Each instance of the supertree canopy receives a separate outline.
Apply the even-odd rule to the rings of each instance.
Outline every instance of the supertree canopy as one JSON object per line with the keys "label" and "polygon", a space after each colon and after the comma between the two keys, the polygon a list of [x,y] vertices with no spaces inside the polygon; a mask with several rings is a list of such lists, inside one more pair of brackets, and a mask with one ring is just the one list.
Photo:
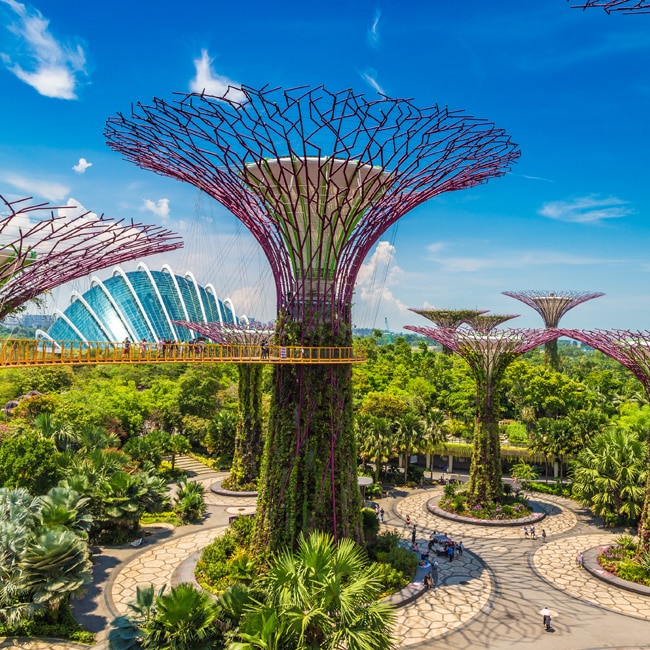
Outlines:
{"label": "supertree canopy", "polygon": [[43,293],[69,281],[82,277],[93,271],[141,257],[180,248],[183,244],[178,235],[156,226],[107,219],[89,212],[70,218],[61,215],[66,210],[72,210],[73,206],[57,208],[58,216],[46,203],[28,204],[29,199],[9,201],[0,195],[4,209],[0,208],[0,318]]}
{"label": "supertree canopy", "polygon": [[[141,167],[194,184],[228,208],[251,232],[265,251],[275,278],[278,309],[276,339],[281,344],[340,346],[352,344],[351,309],[354,284],[363,259],[384,231],[412,208],[443,192],[468,188],[505,173],[520,153],[507,135],[486,121],[436,106],[420,109],[408,100],[379,99],[370,101],[350,90],[333,93],[321,87],[273,90],[242,87],[218,97],[190,93],[171,103],[155,98],[150,106],[138,105],[129,117],[119,115],[107,121],[107,144]],[[274,454],[266,454],[258,508],[258,539],[274,548],[294,543],[299,533],[320,527],[338,536],[361,538],[355,445],[353,436],[350,366],[276,367],[267,446]]]}
{"label": "supertree canopy", "polygon": [[[246,363],[237,365],[239,374],[238,389],[238,422],[230,474],[225,487],[236,490],[250,488],[252,483],[259,478],[260,466],[263,447],[262,404],[262,379],[263,367],[259,364]],[[269,344],[274,335],[274,327],[260,324],[242,324],[200,323],[180,321],[175,324],[188,328],[220,344],[228,345],[251,346],[251,355],[261,354],[262,346]]]}
{"label": "supertree canopy", "polygon": [[[630,371],[641,382],[650,398],[650,332],[636,332],[624,330],[586,330],[562,329],[561,333],[596,349],[614,359]],[[646,481],[644,503],[638,529],[641,546],[644,551],[650,552],[650,472],[648,471]],[[650,453],[650,436],[647,442]],[[650,456],[649,457],[649,469],[650,471]]]}
{"label": "supertree canopy", "polygon": [[[585,302],[605,295],[605,293],[578,291],[563,291],[555,292],[544,290],[528,290],[518,292],[504,291],[503,294],[519,300],[536,310],[542,316],[546,328],[557,328],[560,320],[568,311]],[[560,371],[560,360],[558,352],[557,338],[548,342],[545,346],[545,354],[547,362],[553,369]]]}
{"label": "supertree canopy", "polygon": [[[559,335],[558,331],[544,330],[512,329],[481,331],[464,327],[456,329],[407,326],[404,328],[432,339],[452,350],[467,362],[476,382],[477,398],[477,410],[468,488],[468,502],[477,505],[498,501],[502,496],[499,423],[499,385],[506,369],[516,357]],[[507,315],[504,320],[511,318]]]}
{"label": "supertree canopy", "polygon": [[[409,310],[426,318],[437,326],[454,330],[464,323],[467,319],[487,312],[489,310],[453,309],[408,308]],[[445,346],[442,346],[443,353],[449,355],[454,352]]]}
{"label": "supertree canopy", "polygon": [[602,8],[608,13],[619,11],[629,14],[632,13],[650,13],[650,0],[587,0],[573,6],[577,8],[587,9],[588,8]]}
{"label": "supertree canopy", "polygon": [[466,322],[471,328],[475,332],[483,335],[487,335],[500,325],[509,320],[520,317],[518,315],[510,314],[506,314],[502,315],[498,314],[478,314],[467,319]]}

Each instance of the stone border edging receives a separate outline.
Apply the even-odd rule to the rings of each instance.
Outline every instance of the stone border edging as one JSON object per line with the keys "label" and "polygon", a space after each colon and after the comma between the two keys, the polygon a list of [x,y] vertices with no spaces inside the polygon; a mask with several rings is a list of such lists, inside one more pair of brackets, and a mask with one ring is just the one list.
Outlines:
{"label": "stone border edging", "polygon": [[195,569],[200,559],[204,549],[200,549],[184,560],[173,572],[170,581],[170,586],[175,586],[182,583],[192,583],[198,590],[209,594],[214,597],[214,595],[202,588],[195,577]]}
{"label": "stone border edging", "polygon": [[436,516],[459,523],[476,525],[489,527],[502,526],[515,527],[531,523],[535,524],[544,519],[546,514],[536,502],[530,502],[533,511],[530,515],[516,519],[502,520],[485,520],[449,513],[436,505],[440,497],[434,498],[427,502],[427,510]]}
{"label": "stone border edging", "polygon": [[221,487],[222,480],[217,481],[210,486],[210,491],[211,491],[222,496],[233,497],[258,497],[258,491],[237,491],[227,490]]}
{"label": "stone border edging", "polygon": [[[3,643],[8,640],[14,644],[19,643],[27,643],[31,644],[37,641],[48,643],[65,644],[61,646],[61,648],[87,650],[91,648],[97,647],[97,643],[90,645],[77,642],[66,639],[62,639],[54,637],[19,637],[12,636],[8,637],[0,637],[0,643]],[[96,632],[94,636],[98,636]]]}
{"label": "stone border edging", "polygon": [[609,546],[597,546],[589,549],[583,552],[583,568],[596,578],[608,584],[631,592],[646,596],[650,596],[650,587],[622,579],[608,572],[600,566],[597,559],[601,552],[611,547]]}

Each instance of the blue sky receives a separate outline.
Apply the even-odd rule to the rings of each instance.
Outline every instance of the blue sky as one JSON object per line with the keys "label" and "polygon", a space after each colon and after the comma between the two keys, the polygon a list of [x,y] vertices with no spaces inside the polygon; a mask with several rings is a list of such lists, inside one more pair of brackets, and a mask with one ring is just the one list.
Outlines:
{"label": "blue sky", "polygon": [[[523,155],[510,174],[475,189],[441,196],[408,213],[368,257],[360,275],[354,313],[355,325],[382,327],[387,317],[392,330],[425,321],[405,310],[406,306],[475,307],[523,315],[512,326],[538,326],[539,317],[524,305],[500,294],[504,290],[535,289],[604,291],[607,295],[577,308],[562,321],[565,326],[650,329],[650,185],[648,181],[650,128],[650,15],[607,15],[602,9],[574,10],[566,0],[449,2],[416,0],[386,2],[338,1],[222,2],[210,0],[90,3],[73,0],[36,0],[34,4],[0,0],[0,194],[12,198],[31,196],[57,205],[76,204],[111,217],[163,224],[185,236],[186,249],[166,258],[177,272],[193,271],[200,282],[213,282],[223,297],[231,296],[239,310],[270,319],[274,313],[273,287],[263,255],[236,219],[193,188],[137,168],[109,150],[102,134],[106,119],[118,111],[129,112],[131,103],[204,87],[216,95],[229,83],[262,86],[324,85],[334,91],[350,87],[373,98],[377,91],[425,106],[437,103],[494,121],[519,144]],[[52,301],[66,301],[66,288],[53,294]],[[159,268],[164,260],[151,259],[150,266]],[[86,289],[89,284],[78,281],[73,288]]]}

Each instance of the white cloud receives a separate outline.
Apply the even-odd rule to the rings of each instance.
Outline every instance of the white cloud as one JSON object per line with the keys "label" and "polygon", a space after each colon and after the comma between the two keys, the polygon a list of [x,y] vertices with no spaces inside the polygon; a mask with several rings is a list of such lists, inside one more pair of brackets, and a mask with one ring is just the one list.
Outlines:
{"label": "white cloud", "polygon": [[213,60],[209,56],[207,50],[202,50],[200,58],[194,60],[196,75],[190,82],[189,88],[193,92],[200,93],[204,93],[218,97],[224,97],[230,100],[241,103],[246,102],[246,96],[240,89],[240,85],[227,77],[219,74],[215,72],[212,66]]}
{"label": "white cloud", "polygon": [[[49,21],[37,9],[13,0],[0,0],[14,12],[14,21],[6,27],[13,36],[13,53],[2,52],[1,57],[7,68],[20,79],[32,87],[40,94],[44,96],[63,99],[76,99],[77,74],[85,74],[85,55],[81,45],[67,45],[57,41],[49,31]],[[5,49],[9,41],[5,41]]]}
{"label": "white cloud", "polygon": [[59,216],[63,216],[69,219],[72,219],[84,215],[89,219],[97,219],[98,215],[86,209],[81,203],[81,202],[71,197],[67,201],[65,206],[59,207],[57,211]]}
{"label": "white cloud", "polygon": [[622,200],[615,197],[601,198],[596,195],[577,197],[568,201],[557,201],[545,203],[537,212],[543,216],[560,221],[576,223],[599,223],[606,219],[621,218],[634,213],[628,202]]}
{"label": "white cloud", "polygon": [[[367,307],[370,311],[376,311],[379,304],[386,308],[397,308],[399,312],[406,313],[408,309],[393,293],[390,287],[399,284],[404,271],[397,265],[391,266],[396,250],[394,246],[387,241],[380,241],[377,245],[369,260],[361,266],[357,278],[355,289],[357,299],[366,303]],[[364,316],[360,315],[363,321]]]}
{"label": "white cloud", "polygon": [[608,259],[567,254],[559,252],[542,250],[506,251],[498,251],[486,257],[445,256],[441,254],[445,247],[443,243],[434,243],[427,247],[431,260],[442,266],[441,271],[455,273],[470,273],[495,269],[521,269],[544,266],[555,267],[564,265],[569,266],[610,265],[620,263],[624,260]]}
{"label": "white cloud", "polygon": [[169,198],[162,198],[155,202],[148,199],[145,199],[143,203],[145,209],[160,217],[164,220],[168,218],[170,213],[169,206]]}
{"label": "white cloud", "polygon": [[379,24],[381,17],[381,12],[378,8],[375,12],[372,24],[368,30],[367,35],[368,44],[372,47],[378,47],[380,42]]}
{"label": "white cloud", "polygon": [[383,95],[385,94],[384,89],[380,85],[377,80],[377,71],[371,68],[367,68],[364,72],[360,73],[361,78],[373,88],[377,92]]}
{"label": "white cloud", "polygon": [[9,172],[0,172],[0,179],[4,182],[8,183],[19,190],[30,196],[41,197],[49,201],[60,201],[66,197],[70,192],[70,188],[60,183],[24,176]]}
{"label": "white cloud", "polygon": [[76,173],[80,174],[84,174],[87,168],[92,167],[92,163],[87,161],[85,158],[81,157],[77,163],[72,168]]}

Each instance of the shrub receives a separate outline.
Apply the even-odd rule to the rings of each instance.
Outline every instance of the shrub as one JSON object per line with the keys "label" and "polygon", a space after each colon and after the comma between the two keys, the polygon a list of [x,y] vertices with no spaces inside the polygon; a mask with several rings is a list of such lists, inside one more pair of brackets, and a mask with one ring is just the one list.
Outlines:
{"label": "shrub", "polygon": [[635,550],[637,546],[634,536],[624,534],[615,539],[616,544],[626,550]]}
{"label": "shrub", "polygon": [[422,482],[424,474],[424,469],[418,466],[414,465],[408,465],[407,469],[407,473],[406,480],[419,484]]}
{"label": "shrub", "polygon": [[638,564],[634,563],[632,560],[626,559],[621,561],[617,568],[617,574],[621,579],[645,585],[650,587],[650,575],[646,569]]}
{"label": "shrub", "polygon": [[361,510],[363,531],[364,537],[367,541],[373,543],[379,530],[379,521],[373,508],[362,508]]}
{"label": "shrub", "polygon": [[408,584],[410,580],[407,578],[398,570],[391,565],[386,563],[381,562],[376,564],[378,571],[378,575],[382,585],[382,591],[381,596],[387,595],[399,590]]}
{"label": "shrub", "polygon": [[380,483],[375,483],[370,485],[365,488],[365,495],[367,499],[381,498],[382,494],[382,487]]}

